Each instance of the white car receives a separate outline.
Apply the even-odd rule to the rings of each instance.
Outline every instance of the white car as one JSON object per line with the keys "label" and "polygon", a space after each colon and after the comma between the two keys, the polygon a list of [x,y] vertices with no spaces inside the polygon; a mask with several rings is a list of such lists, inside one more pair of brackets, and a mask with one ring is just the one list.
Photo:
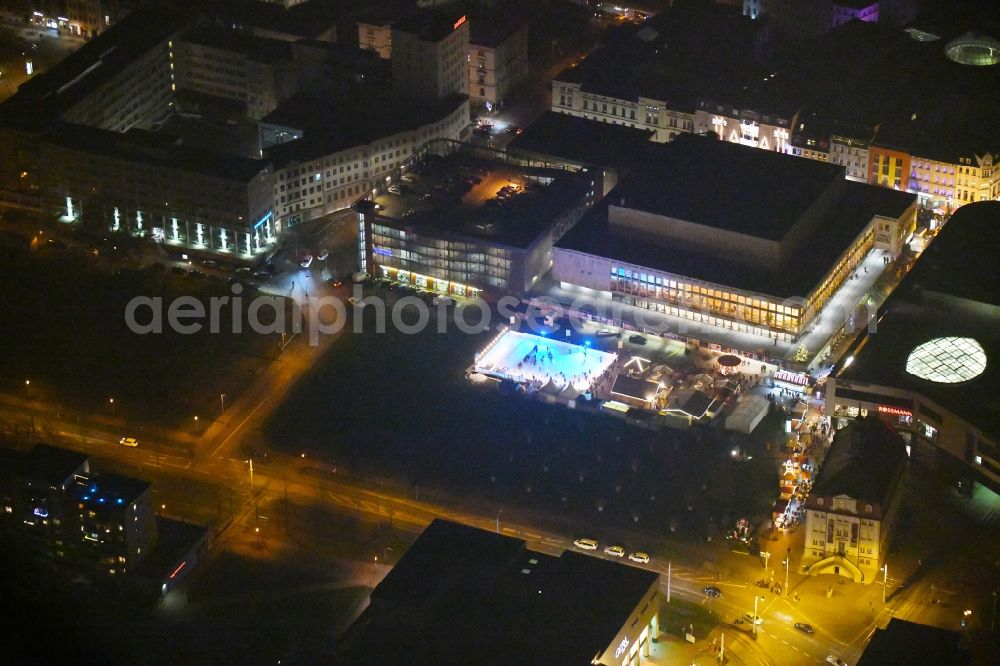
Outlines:
{"label": "white car", "polygon": [[624,556],[625,552],[624,548],[619,545],[613,545],[605,548],[604,552],[609,555],[620,558]]}
{"label": "white car", "polygon": [[596,540],[585,538],[580,538],[573,542],[576,547],[586,550],[596,550],[598,547],[598,543]]}
{"label": "white car", "polygon": [[322,261],[326,260],[329,255],[329,251],[326,249],[322,249],[319,253],[316,258],[317,260]]}
{"label": "white car", "polygon": [[300,262],[300,266],[303,268],[309,268],[314,259],[311,254],[306,254]]}
{"label": "white car", "polygon": [[650,558],[648,554],[644,552],[634,552],[629,554],[628,559],[634,562],[644,564],[649,563]]}
{"label": "white car", "polygon": [[847,666],[846,662],[838,658],[833,655],[828,655],[826,658],[826,662],[834,666]]}
{"label": "white car", "polygon": [[449,306],[455,303],[454,299],[447,296],[440,295],[434,297],[432,301],[433,305],[440,305]]}
{"label": "white car", "polygon": [[138,446],[138,442],[136,438],[132,437],[123,437],[120,441],[121,445],[134,448]]}

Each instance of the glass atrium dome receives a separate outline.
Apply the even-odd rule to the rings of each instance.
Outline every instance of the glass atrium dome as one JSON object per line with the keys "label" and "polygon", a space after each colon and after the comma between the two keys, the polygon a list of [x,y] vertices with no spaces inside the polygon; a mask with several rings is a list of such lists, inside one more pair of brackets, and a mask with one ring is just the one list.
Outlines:
{"label": "glass atrium dome", "polygon": [[945,49],[946,56],[954,62],[965,65],[978,66],[991,66],[1000,62],[1000,42],[988,36],[968,32],[950,42]]}
{"label": "glass atrium dome", "polygon": [[952,384],[969,381],[983,373],[987,362],[986,354],[982,346],[975,339],[963,337],[943,337],[930,340],[919,345],[910,352],[906,364],[906,372],[917,377],[937,383]]}

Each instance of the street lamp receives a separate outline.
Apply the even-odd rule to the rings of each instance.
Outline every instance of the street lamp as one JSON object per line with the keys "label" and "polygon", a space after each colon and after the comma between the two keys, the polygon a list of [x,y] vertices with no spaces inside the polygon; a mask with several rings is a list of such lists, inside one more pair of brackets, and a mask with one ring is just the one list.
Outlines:
{"label": "street lamp", "polygon": [[755,637],[757,634],[758,606],[758,601],[763,598],[755,593],[754,598],[754,608],[753,617],[751,618],[752,628],[752,632]]}
{"label": "street lamp", "polygon": [[496,533],[500,535],[500,516],[502,512],[502,508],[497,511],[498,512],[496,520]]}
{"label": "street lamp", "polygon": [[884,605],[886,602],[887,577],[888,566],[886,562],[882,567],[883,575],[883,597],[882,601]]}
{"label": "street lamp", "polygon": [[220,400],[221,404],[220,417],[224,413],[225,407],[224,398],[225,400],[226,394],[222,393],[224,394],[220,394]]}
{"label": "street lamp", "polygon": [[764,561],[764,566],[766,572],[768,569],[768,562],[771,555],[769,552],[765,551],[761,553],[761,557],[763,557]]}
{"label": "street lamp", "polygon": [[785,581],[783,589],[783,595],[787,597],[788,595],[789,580],[789,576],[790,556],[784,559],[782,563],[784,564],[785,570]]}

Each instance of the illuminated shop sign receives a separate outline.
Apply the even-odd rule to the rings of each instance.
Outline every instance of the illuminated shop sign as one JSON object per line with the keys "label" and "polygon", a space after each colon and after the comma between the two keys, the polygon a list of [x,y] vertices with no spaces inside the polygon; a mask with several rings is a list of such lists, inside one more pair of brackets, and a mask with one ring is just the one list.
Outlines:
{"label": "illuminated shop sign", "polygon": [[39,517],[44,518],[48,517],[49,513],[47,509],[41,507],[37,507],[33,509],[33,514]]}
{"label": "illuminated shop sign", "polygon": [[877,407],[879,414],[886,414],[904,417],[912,417],[912,413],[911,411],[896,407],[887,405],[878,405]]}
{"label": "illuminated shop sign", "polygon": [[466,22],[467,18],[468,17],[464,15],[456,21],[453,25],[453,30],[457,29]]}
{"label": "illuminated shop sign", "polygon": [[373,254],[384,256],[393,256],[391,248],[386,248],[377,246],[373,248]]}
{"label": "illuminated shop sign", "polygon": [[629,638],[625,637],[618,646],[615,653],[615,658],[619,658],[625,651],[628,647],[629,643]]}
{"label": "illuminated shop sign", "polygon": [[270,220],[272,216],[272,211],[269,211],[263,215],[254,225],[254,229],[258,229]]}

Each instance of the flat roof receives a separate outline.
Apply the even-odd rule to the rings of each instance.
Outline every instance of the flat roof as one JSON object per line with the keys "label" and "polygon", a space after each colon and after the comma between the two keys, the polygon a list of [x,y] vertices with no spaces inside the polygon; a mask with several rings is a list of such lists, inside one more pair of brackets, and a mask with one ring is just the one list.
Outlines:
{"label": "flat roof", "polygon": [[524,540],[437,519],[430,524],[372,594],[372,603],[343,638],[339,663],[538,663],[542,662],[586,664],[608,647],[660,577],[658,573],[569,551],[556,558],[526,549]]}
{"label": "flat roof", "polygon": [[875,416],[858,418],[835,433],[834,438],[815,479],[810,498],[846,495],[859,501],[878,502],[880,510],[884,511],[887,507],[890,492],[908,458],[903,439],[888,423]]}
{"label": "flat roof", "polygon": [[[559,73],[554,80],[579,83],[582,91],[635,101],[642,97],[664,100],[672,110],[694,111],[696,101],[702,97],[720,100],[727,104],[742,106],[750,103],[784,109],[787,105],[771,79],[765,83],[757,52],[760,32],[766,29],[765,21],[756,21],[742,15],[740,9],[711,3],[675,3],[672,7],[648,19],[638,26],[623,26],[617,39],[588,55],[586,59]],[[761,96],[758,83],[767,87],[767,94]]]}
{"label": "flat roof", "polygon": [[376,82],[357,81],[344,76],[331,84],[337,88],[334,95],[316,88],[297,93],[265,117],[261,122],[303,130],[302,139],[269,147],[265,152],[274,162],[277,168],[282,168],[290,163],[309,160],[350,148],[367,145],[395,134],[439,122],[469,102],[466,95],[453,95],[436,102],[426,102],[410,97],[397,95]]}
{"label": "flat roof", "polygon": [[0,118],[5,125],[42,128],[125,69],[141,56],[164,43],[167,38],[186,24],[191,18],[189,12],[169,3],[138,8],[94,39],[85,43],[50,70],[32,78],[18,88],[18,92],[0,106]]}
{"label": "flat roof", "polygon": [[392,30],[415,34],[421,41],[430,42],[438,42],[449,36],[458,26],[459,21],[467,15],[462,10],[428,9],[410,14],[393,23]]}
{"label": "flat roof", "polygon": [[[958,209],[937,237],[916,261],[915,265],[880,310],[876,333],[860,333],[853,346],[854,361],[844,370],[841,364],[834,368],[833,375],[844,380],[909,390],[947,409],[995,437],[1000,437],[1000,293],[993,264],[988,261],[970,261],[969,257],[982,257],[1000,251],[1000,202],[981,202],[965,205]],[[917,346],[934,339],[948,337],[973,338],[987,355],[984,372],[969,381],[952,384],[938,383],[920,378],[905,371],[910,354]]]}
{"label": "flat roof", "polygon": [[143,480],[106,472],[98,474],[94,474],[72,486],[69,491],[74,500],[85,504],[89,507],[95,509],[104,509],[129,505],[140,497],[152,484]]}
{"label": "flat roof", "polygon": [[653,135],[653,131],[606,123],[552,111],[546,111],[507,146],[507,152],[556,157],[580,164],[611,167],[618,169],[625,168],[634,162],[640,150],[644,149]]}
{"label": "flat roof", "polygon": [[79,452],[39,443],[34,446],[30,451],[23,455],[20,468],[21,474],[25,479],[45,482],[51,485],[60,485],[64,483],[76,472],[88,462],[89,456]]}
{"label": "flat roof", "polygon": [[629,376],[625,374],[619,374],[616,378],[612,388],[612,393],[629,397],[630,398],[642,401],[650,402],[654,400],[660,387],[658,383],[647,379],[643,379]]}
{"label": "flat roof", "polygon": [[[391,226],[422,229],[439,237],[474,238],[512,247],[527,248],[549,229],[556,218],[562,215],[587,192],[594,177],[590,173],[511,165],[497,160],[488,160],[455,153],[444,158],[433,171],[424,170],[415,184],[403,185],[408,191],[401,195],[385,194],[377,199],[385,207],[375,215]],[[447,190],[462,186],[464,179],[479,179],[479,183],[469,185],[468,191],[449,195]],[[503,200],[497,196],[500,190],[516,183],[521,191]]]}
{"label": "flat roof", "polygon": [[206,174],[247,183],[270,166],[268,161],[207,150],[198,146],[181,143],[176,137],[135,128],[123,133],[86,126],[59,123],[43,136],[47,142],[69,149],[105,155],[109,157],[145,163],[192,173]]}
{"label": "flat roof", "polygon": [[216,26],[202,25],[185,31],[179,40],[212,48],[238,53],[258,62],[272,62],[292,59],[292,47],[290,42],[282,40],[267,38]]}
{"label": "flat roof", "polygon": [[527,18],[522,14],[516,12],[492,13],[474,13],[469,16],[470,28],[470,35],[469,40],[470,44],[494,49],[527,24]]}
{"label": "flat roof", "polygon": [[892,617],[885,628],[876,630],[857,663],[857,666],[884,666],[888,664],[923,664],[937,666],[966,666],[971,663],[971,655],[960,646],[961,636],[958,632],[931,626],[919,624]]}
{"label": "flat roof", "polygon": [[696,135],[682,134],[663,147],[655,161],[649,160],[630,177],[623,179],[609,196],[613,203],[625,200],[625,207],[748,235],[775,240],[781,239],[813,204],[832,187],[844,180],[844,167]]}
{"label": "flat roof", "polygon": [[[840,256],[866,227],[874,215],[897,218],[915,201],[915,195],[851,181],[844,181],[840,198],[824,212],[826,223],[818,225],[808,240],[808,258],[798,254],[782,265],[764,267],[742,263],[739,259],[706,254],[672,244],[651,243],[649,238],[635,236],[629,228],[610,225],[608,221],[608,204],[618,200],[615,189],[555,244],[557,248],[586,253],[637,266],[650,268],[719,285],[781,298],[805,297],[814,289]],[[643,174],[639,168],[634,177],[641,182]],[[705,183],[693,183],[694,187],[705,188]],[[627,196],[626,204],[631,207],[633,199]],[[719,199],[724,193],[720,191],[715,194]],[[801,158],[792,158],[804,162],[812,162]],[[682,197],[684,192],[677,192],[675,196]]]}

